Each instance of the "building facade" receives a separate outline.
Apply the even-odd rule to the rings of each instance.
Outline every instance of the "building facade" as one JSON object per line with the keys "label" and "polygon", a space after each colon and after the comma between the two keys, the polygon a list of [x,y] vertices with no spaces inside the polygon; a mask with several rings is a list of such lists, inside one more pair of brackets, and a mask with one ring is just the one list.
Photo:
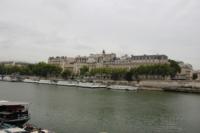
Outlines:
{"label": "building facade", "polygon": [[56,57],[49,57],[48,62],[48,64],[52,64],[58,66],[59,66],[63,69],[69,69],[73,71],[74,67],[75,59],[76,58],[63,56],[59,57],[58,56]]}
{"label": "building facade", "polygon": [[192,80],[193,72],[193,68],[191,64],[186,64],[183,62],[178,62],[179,65],[181,69],[181,72],[176,75],[175,79],[180,80]]}
{"label": "building facade", "polygon": [[132,55],[132,56],[125,55],[119,58],[120,57],[117,57],[115,53],[106,53],[103,49],[102,53],[98,54],[91,54],[88,56],[78,56],[74,58],[72,57],[68,57],[64,56],[60,57],[49,57],[48,62],[50,64],[58,65],[64,69],[69,69],[73,71],[76,74],[80,73],[80,68],[84,66],[88,66],[90,68],[88,69],[105,67],[120,68],[126,68],[128,69],[137,67],[143,65],[163,64],[165,64],[169,63],[168,61],[168,57],[165,55],[144,55],[136,56]]}
{"label": "building facade", "polygon": [[104,65],[105,67],[122,68],[126,68],[131,69],[129,68],[134,68],[138,67],[142,65],[147,65],[162,64],[166,64],[170,63],[168,61],[168,57],[165,55],[149,55],[133,56],[133,55],[129,57],[130,56],[127,55],[123,56],[121,58],[117,58],[113,61],[109,62],[105,62]]}

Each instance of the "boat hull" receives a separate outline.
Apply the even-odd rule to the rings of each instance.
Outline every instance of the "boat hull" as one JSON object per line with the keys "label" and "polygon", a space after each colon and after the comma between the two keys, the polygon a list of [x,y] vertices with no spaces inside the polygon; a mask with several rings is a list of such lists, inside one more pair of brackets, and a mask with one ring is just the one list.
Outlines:
{"label": "boat hull", "polygon": [[124,90],[131,91],[135,91],[139,88],[137,87],[130,86],[116,85],[111,85],[107,87],[108,89],[119,90]]}
{"label": "boat hull", "polygon": [[24,124],[30,120],[30,117],[22,119],[10,120],[4,121],[5,123],[18,126],[22,127]]}

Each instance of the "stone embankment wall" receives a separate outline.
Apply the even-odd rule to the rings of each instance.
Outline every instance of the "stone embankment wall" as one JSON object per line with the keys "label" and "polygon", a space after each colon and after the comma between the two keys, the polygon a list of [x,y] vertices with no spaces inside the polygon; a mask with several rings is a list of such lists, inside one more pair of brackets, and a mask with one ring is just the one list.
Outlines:
{"label": "stone embankment wall", "polygon": [[147,80],[138,82],[134,81],[130,82],[126,81],[112,81],[106,80],[108,81],[97,81],[107,85],[117,84],[118,85],[124,85],[137,86],[142,90],[159,90],[172,91],[189,92],[200,93],[200,81],[181,81],[165,80]]}
{"label": "stone embankment wall", "polygon": [[172,91],[189,92],[196,92],[200,93],[200,82],[192,81],[141,81],[139,84],[140,88],[143,89],[143,88],[146,89],[150,89],[152,88],[159,89],[167,91]]}

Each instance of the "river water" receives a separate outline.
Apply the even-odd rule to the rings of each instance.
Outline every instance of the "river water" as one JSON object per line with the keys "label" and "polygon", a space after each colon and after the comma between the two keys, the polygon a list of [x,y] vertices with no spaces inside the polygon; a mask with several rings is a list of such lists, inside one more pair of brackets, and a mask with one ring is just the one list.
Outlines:
{"label": "river water", "polygon": [[4,82],[0,82],[0,99],[2,100],[17,101],[30,102],[31,121],[30,122],[41,127],[47,128],[59,133],[98,133],[102,132],[111,133],[200,133],[200,95],[194,94],[178,93],[155,91],[140,91],[138,92],[118,91],[102,89],[94,89],[80,88],[61,86],[39,84]]}

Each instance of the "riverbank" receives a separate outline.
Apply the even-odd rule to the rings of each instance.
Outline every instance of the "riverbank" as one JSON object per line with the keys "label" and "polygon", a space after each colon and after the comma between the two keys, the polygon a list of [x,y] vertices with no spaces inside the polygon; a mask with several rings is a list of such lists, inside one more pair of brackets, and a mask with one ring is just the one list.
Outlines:
{"label": "riverbank", "polygon": [[[171,80],[144,80],[139,82],[135,81],[123,81],[103,80],[93,80],[93,82],[89,82],[80,80],[81,81],[73,80],[67,80],[59,79],[55,80],[51,79],[40,79],[37,77],[33,77],[33,78],[21,80],[21,82],[32,83],[43,84],[56,85],[69,86],[73,86],[85,88],[104,88],[111,89],[130,90],[143,90],[170,91],[179,92],[196,93],[200,93],[200,81],[189,81],[181,80],[183,81]],[[15,82],[15,80],[10,79],[5,81],[10,81]]]}
{"label": "riverbank", "polygon": [[140,87],[143,88],[154,88],[159,90],[160,89],[166,91],[184,92],[191,93],[200,93],[200,82],[192,81],[141,81],[139,84]]}
{"label": "riverbank", "polygon": [[198,81],[187,81],[163,80],[145,80],[147,81],[142,81],[138,82],[134,81],[129,82],[127,81],[95,81],[100,83],[109,85],[111,84],[124,85],[133,86],[137,86],[139,90],[152,90],[169,91],[181,92],[194,93],[200,93],[200,82]]}

